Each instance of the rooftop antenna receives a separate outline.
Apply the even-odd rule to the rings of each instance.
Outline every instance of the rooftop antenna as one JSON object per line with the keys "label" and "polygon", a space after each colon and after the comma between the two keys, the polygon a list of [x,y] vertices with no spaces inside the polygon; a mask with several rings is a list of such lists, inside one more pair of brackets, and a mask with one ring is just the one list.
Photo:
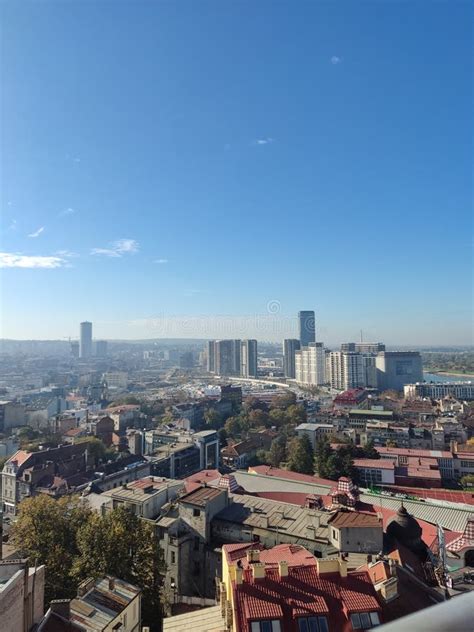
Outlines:
{"label": "rooftop antenna", "polygon": [[362,344],[363,340],[363,332],[361,328],[360,333],[360,341]]}

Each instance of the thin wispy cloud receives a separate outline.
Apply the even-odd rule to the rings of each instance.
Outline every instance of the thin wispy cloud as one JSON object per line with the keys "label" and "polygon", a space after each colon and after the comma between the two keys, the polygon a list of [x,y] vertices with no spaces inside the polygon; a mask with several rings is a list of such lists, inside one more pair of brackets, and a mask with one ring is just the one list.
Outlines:
{"label": "thin wispy cloud", "polygon": [[54,253],[56,255],[60,257],[73,258],[78,257],[80,256],[76,253],[65,249],[63,250],[59,250]]}
{"label": "thin wispy cloud", "polygon": [[24,255],[20,253],[16,253],[0,252],[0,268],[21,268],[28,269],[35,268],[52,269],[64,267],[68,267],[68,262],[65,258],[58,256],[36,256]]}
{"label": "thin wispy cloud", "polygon": [[255,141],[255,144],[261,146],[267,145],[273,143],[274,141],[274,139],[270,137],[265,137],[267,138],[260,138]]}
{"label": "thin wispy cloud", "polygon": [[16,230],[17,226],[17,221],[16,219],[12,219],[9,225],[8,229],[11,230]]}
{"label": "thin wispy cloud", "polygon": [[36,238],[38,237],[44,232],[45,228],[43,225],[42,227],[38,228],[35,232],[28,234],[28,237],[31,238]]}
{"label": "thin wispy cloud", "polygon": [[74,214],[76,213],[76,210],[74,208],[68,207],[60,212],[57,216],[62,217]]}
{"label": "thin wispy cloud", "polygon": [[133,239],[120,239],[110,244],[109,248],[94,248],[90,251],[92,255],[105,256],[114,258],[118,258],[124,255],[129,254],[133,254],[137,253],[139,249],[139,245],[137,241]]}
{"label": "thin wispy cloud", "polygon": [[162,259],[158,259],[154,260],[154,263],[159,264],[166,264],[170,261],[168,259],[164,259],[164,258]]}
{"label": "thin wispy cloud", "polygon": [[336,65],[342,63],[342,58],[338,56],[332,56],[330,62],[331,60],[331,64]]}

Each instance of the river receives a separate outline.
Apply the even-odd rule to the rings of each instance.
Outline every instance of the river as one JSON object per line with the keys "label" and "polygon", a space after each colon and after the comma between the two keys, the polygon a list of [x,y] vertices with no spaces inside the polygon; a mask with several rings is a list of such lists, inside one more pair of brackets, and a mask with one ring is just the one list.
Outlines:
{"label": "river", "polygon": [[473,377],[464,376],[460,375],[447,375],[431,373],[424,372],[424,380],[427,382],[445,383],[447,382],[474,381]]}

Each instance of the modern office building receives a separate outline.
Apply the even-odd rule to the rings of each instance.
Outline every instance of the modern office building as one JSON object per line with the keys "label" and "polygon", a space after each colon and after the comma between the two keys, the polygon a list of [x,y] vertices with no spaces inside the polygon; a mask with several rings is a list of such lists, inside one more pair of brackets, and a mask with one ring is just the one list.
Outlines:
{"label": "modern office building", "polygon": [[315,330],[315,312],[311,310],[298,312],[299,336],[301,347],[307,346],[311,343],[316,341]]}
{"label": "modern office building", "polygon": [[366,354],[377,354],[385,350],[385,344],[380,342],[372,343],[374,342],[360,342],[355,344],[355,351],[359,353]]}
{"label": "modern office building", "polygon": [[105,358],[107,355],[108,349],[108,345],[106,340],[97,340],[95,344],[96,352],[96,356],[98,357]]}
{"label": "modern office building", "polygon": [[326,383],[325,356],[325,350],[322,342],[313,342],[308,345],[295,352],[295,378],[298,383],[306,385],[318,386]]}
{"label": "modern office building", "polygon": [[413,351],[401,352],[393,352],[381,351],[376,358],[377,384],[380,391],[391,389],[399,391],[403,391],[405,385],[423,381],[423,372],[421,354]]}
{"label": "modern office building", "polygon": [[257,377],[257,340],[253,339],[249,339],[241,341],[240,356],[241,365],[240,376],[249,378]]}
{"label": "modern office building", "polygon": [[295,353],[300,350],[300,341],[297,339],[285,339],[283,343],[283,362],[284,376],[288,378],[294,379],[296,375],[295,370]]}
{"label": "modern office building", "polygon": [[327,380],[332,388],[339,390],[346,390],[365,386],[365,370],[364,357],[360,354],[353,352],[344,352],[340,351],[327,354],[326,363],[326,372]]}
{"label": "modern office building", "polygon": [[84,359],[92,357],[92,323],[87,321],[80,323],[80,358]]}
{"label": "modern office building", "polygon": [[454,397],[458,399],[471,401],[474,400],[474,381],[461,381],[463,382],[429,383],[421,383],[405,384],[404,391],[405,398],[429,397],[436,399],[442,399],[446,397]]}
{"label": "modern office building", "polygon": [[209,340],[207,344],[207,371],[212,373],[215,372],[215,340]]}
{"label": "modern office building", "polygon": [[215,356],[214,365],[214,371],[217,375],[228,376],[236,376],[240,375],[240,353],[241,341],[230,339],[228,340],[218,340],[214,341]]}

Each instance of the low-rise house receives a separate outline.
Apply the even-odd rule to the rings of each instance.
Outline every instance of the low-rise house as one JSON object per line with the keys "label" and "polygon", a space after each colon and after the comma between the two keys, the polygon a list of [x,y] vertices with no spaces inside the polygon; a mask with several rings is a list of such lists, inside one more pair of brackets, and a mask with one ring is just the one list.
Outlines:
{"label": "low-rise house", "polygon": [[328,519],[329,538],[334,547],[340,552],[354,552],[377,553],[383,550],[383,524],[382,517],[375,514],[365,513],[354,511],[338,511]]}
{"label": "low-rise house", "polygon": [[78,476],[85,475],[91,465],[88,449],[88,442],[75,445],[67,445],[30,452],[19,450],[8,459],[4,465],[2,472],[2,486],[1,490],[3,510],[5,514],[16,514],[18,505],[23,499],[44,491],[58,483],[57,479],[61,479],[67,483],[70,479],[74,479],[74,485],[78,484]]}
{"label": "low-rise house", "polygon": [[107,498],[108,500],[104,507],[103,511],[112,510],[120,506],[124,506],[137,516],[152,520],[157,518],[163,506],[167,503],[173,501],[184,488],[184,481],[171,480],[150,476],[126,484],[121,487],[106,491],[102,494],[102,498]]}
{"label": "low-rise house", "polygon": [[254,436],[254,438],[250,438],[239,442],[228,445],[221,450],[221,455],[222,463],[227,466],[233,468],[244,468],[251,459],[256,455],[257,451],[263,449],[264,442],[258,437]]}
{"label": "low-rise house", "polygon": [[97,580],[88,579],[81,583],[78,589],[77,596],[71,600],[56,600],[51,603],[49,609],[37,628],[36,632],[110,632],[114,631],[127,632],[141,632],[141,593],[140,589],[120,579],[108,576]]}

